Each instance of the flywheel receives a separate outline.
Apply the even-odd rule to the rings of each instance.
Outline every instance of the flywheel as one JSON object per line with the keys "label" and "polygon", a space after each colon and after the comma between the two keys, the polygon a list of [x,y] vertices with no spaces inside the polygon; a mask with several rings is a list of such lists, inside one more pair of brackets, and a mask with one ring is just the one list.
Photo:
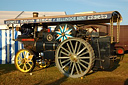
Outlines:
{"label": "flywheel", "polygon": [[67,39],[71,38],[75,36],[75,27],[74,29],[73,25],[69,24],[60,24],[56,26],[55,30],[56,36],[56,40],[60,42],[61,42]]}

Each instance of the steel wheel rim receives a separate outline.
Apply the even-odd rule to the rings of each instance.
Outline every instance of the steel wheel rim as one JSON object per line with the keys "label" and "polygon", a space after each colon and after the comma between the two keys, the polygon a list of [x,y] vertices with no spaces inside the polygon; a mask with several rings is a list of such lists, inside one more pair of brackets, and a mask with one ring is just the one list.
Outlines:
{"label": "steel wheel rim", "polygon": [[65,41],[61,43],[56,51],[56,64],[60,71],[65,74],[65,75],[70,77],[75,78],[83,76],[89,72],[92,67],[93,63],[94,55],[94,53],[89,43],[82,39],[77,38],[74,38],[66,40]]}
{"label": "steel wheel rim", "polygon": [[34,56],[27,50],[23,49],[21,50],[16,54],[15,59],[15,64],[18,69],[22,72],[27,72],[31,71],[34,65],[33,60],[28,58],[31,56]]}

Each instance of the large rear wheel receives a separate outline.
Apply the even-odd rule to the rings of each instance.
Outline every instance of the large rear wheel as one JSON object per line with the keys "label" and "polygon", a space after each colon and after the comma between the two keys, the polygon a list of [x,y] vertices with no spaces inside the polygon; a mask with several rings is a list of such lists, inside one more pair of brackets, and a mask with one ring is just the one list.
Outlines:
{"label": "large rear wheel", "polygon": [[61,43],[60,44],[57,49],[56,51],[55,58],[56,65],[58,68],[64,75],[74,78],[82,77],[83,76],[89,72],[93,66],[94,62],[94,52],[90,44],[86,41],[82,39],[78,38],[72,38],[68,39],[64,41]]}
{"label": "large rear wheel", "polygon": [[34,58],[34,53],[29,50],[25,49],[22,49],[18,51],[15,57],[15,65],[18,70],[22,72],[29,72],[33,70],[35,66],[35,62],[36,62]]}

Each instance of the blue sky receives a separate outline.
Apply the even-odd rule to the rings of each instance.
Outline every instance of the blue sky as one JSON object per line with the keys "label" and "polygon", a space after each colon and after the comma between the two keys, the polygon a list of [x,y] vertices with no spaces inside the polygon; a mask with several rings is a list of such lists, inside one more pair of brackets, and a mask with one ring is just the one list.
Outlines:
{"label": "blue sky", "polygon": [[128,25],[128,0],[0,0],[0,11],[64,11],[68,14],[73,14],[79,12],[94,11],[98,12],[113,11],[115,10],[120,12],[123,18],[123,22],[120,24],[124,25]]}

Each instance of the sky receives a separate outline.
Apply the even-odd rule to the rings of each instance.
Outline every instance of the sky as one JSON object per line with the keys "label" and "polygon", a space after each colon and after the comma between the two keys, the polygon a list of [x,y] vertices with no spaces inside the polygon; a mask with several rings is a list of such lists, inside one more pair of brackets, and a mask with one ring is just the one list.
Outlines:
{"label": "sky", "polygon": [[123,25],[128,25],[128,0],[0,0],[0,11],[34,11],[39,12],[37,11],[48,12],[63,12],[63,11],[67,13],[65,14],[72,14],[80,12],[94,11],[98,12],[113,11],[119,11],[123,18],[123,21],[120,23]]}

